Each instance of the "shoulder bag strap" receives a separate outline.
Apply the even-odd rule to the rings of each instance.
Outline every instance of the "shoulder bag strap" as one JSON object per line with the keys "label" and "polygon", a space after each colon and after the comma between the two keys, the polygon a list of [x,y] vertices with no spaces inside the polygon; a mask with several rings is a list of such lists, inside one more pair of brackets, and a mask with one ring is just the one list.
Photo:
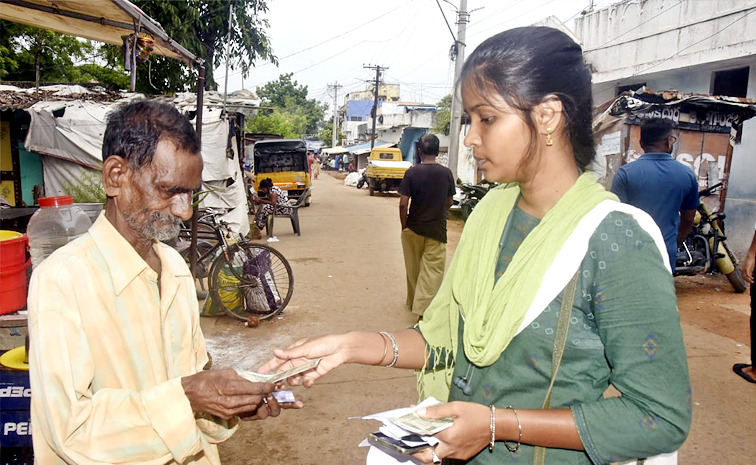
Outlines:
{"label": "shoulder bag strap", "polygon": [[[562,298],[558,323],[555,335],[552,358],[551,382],[548,388],[546,397],[542,407],[544,409],[550,409],[551,398],[554,384],[565,349],[574,299],[576,291],[577,283],[580,273],[580,268],[578,270],[565,288]],[[544,465],[545,459],[546,448],[538,446],[535,449],[533,465]]]}

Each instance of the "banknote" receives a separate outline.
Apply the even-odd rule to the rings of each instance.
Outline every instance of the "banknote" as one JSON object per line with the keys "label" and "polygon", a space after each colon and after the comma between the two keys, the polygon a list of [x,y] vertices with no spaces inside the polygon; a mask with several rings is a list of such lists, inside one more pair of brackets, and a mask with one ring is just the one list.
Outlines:
{"label": "banknote", "polygon": [[262,374],[250,371],[236,370],[239,376],[252,382],[274,383],[303,372],[307,371],[316,367],[320,361],[320,358],[280,373]]}
{"label": "banknote", "polygon": [[422,418],[413,411],[397,417],[395,417],[390,419],[391,422],[404,429],[413,433],[423,436],[428,436],[433,435],[449,427],[453,424],[453,419],[450,417],[435,419]]}

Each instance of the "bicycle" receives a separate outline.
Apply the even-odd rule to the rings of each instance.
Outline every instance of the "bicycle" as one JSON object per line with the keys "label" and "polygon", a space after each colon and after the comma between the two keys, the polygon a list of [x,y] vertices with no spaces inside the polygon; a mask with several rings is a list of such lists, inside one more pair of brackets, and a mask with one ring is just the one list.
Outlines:
{"label": "bicycle", "polygon": [[[198,235],[197,250],[198,254],[196,278],[199,282],[202,289],[205,290],[203,280],[207,278],[207,289],[212,302],[227,314],[235,318],[246,321],[253,315],[262,320],[268,319],[280,314],[289,302],[293,293],[294,280],[290,264],[278,250],[267,245],[249,242],[244,236],[233,232],[228,223],[219,219],[220,213],[212,210],[207,210],[198,220]],[[190,236],[190,228],[183,227],[178,238],[184,242]],[[188,261],[190,249],[182,246],[181,254]],[[230,242],[235,237],[239,237],[237,242]]]}

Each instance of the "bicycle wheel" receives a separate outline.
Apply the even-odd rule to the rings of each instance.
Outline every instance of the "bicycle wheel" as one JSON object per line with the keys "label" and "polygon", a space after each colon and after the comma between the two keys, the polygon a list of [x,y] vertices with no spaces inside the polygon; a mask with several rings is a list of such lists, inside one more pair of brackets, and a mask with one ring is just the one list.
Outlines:
{"label": "bicycle wheel", "polygon": [[252,315],[264,320],[281,313],[292,297],[294,283],[292,270],[288,262],[280,252],[270,246],[245,242],[240,242],[229,247],[226,255],[222,253],[215,259],[211,268],[208,283],[209,291],[214,303],[229,315],[245,321]]}

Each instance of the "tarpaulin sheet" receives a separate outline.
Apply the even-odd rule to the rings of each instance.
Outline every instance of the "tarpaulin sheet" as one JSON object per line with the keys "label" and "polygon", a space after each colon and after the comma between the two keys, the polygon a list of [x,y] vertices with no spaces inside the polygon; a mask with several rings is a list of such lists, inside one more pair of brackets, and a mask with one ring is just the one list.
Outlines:
{"label": "tarpaulin sheet", "polygon": [[[64,191],[64,181],[78,179],[86,168],[99,171],[102,166],[102,141],[106,125],[106,115],[116,104],[75,100],[38,102],[27,110],[32,117],[25,144],[26,149],[43,155],[43,167],[46,195],[58,195]],[[210,108],[204,112],[202,129],[203,189],[214,190],[199,207],[234,208],[224,219],[238,232],[245,234],[249,231],[246,196],[235,142],[233,159],[227,156],[228,122],[220,117],[220,109]],[[137,98],[139,94],[132,94],[128,98]]]}

